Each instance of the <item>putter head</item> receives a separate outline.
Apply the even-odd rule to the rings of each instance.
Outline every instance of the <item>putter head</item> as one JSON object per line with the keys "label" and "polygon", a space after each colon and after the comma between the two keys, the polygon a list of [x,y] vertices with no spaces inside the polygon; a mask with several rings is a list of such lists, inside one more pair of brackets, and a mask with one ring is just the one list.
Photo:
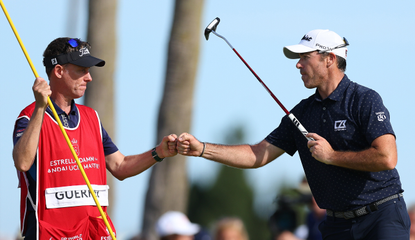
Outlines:
{"label": "putter head", "polygon": [[217,25],[218,25],[220,21],[219,17],[216,17],[206,28],[204,34],[207,41],[209,39],[209,35],[212,31],[216,31]]}

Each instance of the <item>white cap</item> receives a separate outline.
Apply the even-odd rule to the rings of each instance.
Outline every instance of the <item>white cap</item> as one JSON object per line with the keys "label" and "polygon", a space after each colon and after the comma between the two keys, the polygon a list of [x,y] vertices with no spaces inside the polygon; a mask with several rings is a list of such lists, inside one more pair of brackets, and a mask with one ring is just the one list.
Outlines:
{"label": "white cap", "polygon": [[156,230],[159,236],[162,237],[174,234],[188,236],[195,235],[200,229],[199,225],[190,222],[186,215],[180,212],[174,211],[169,211],[162,215],[159,219],[156,224]]}
{"label": "white cap", "polygon": [[347,47],[345,46],[339,48],[335,48],[346,44],[345,39],[341,37],[336,33],[330,30],[326,30],[316,29],[318,30],[313,30],[304,35],[299,44],[284,47],[283,51],[286,57],[291,59],[295,59],[299,58],[299,53],[305,53],[314,51],[319,50],[324,50],[328,52],[332,52],[337,55],[346,59],[347,57]]}

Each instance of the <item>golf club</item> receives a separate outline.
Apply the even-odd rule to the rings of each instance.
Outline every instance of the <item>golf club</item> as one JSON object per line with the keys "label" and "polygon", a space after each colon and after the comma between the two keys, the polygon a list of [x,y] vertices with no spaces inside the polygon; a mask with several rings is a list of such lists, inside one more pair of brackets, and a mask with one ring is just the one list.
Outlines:
{"label": "golf club", "polygon": [[220,20],[217,16],[206,28],[204,34],[207,41],[209,38],[209,34],[212,33],[219,37],[223,39],[242,61],[246,66],[253,74],[257,79],[273,98],[287,115],[296,127],[297,127],[307,140],[311,140],[314,141],[314,139],[305,136],[309,133],[308,132],[296,117],[285,108],[284,106],[259,77],[254,71],[242,57],[230,43],[226,38],[220,35],[216,32],[216,29],[220,21]]}
{"label": "golf club", "polygon": [[[88,178],[80,161],[68,136],[52,103],[49,97],[47,99],[48,105],[51,109],[54,117],[58,124],[61,131],[76,162],[78,167],[91,194],[103,220],[113,240],[116,240],[114,233],[105,215],[93,189]],[[21,39],[14,25],[2,0],[0,0],[0,4],[3,11],[14,34],[30,66],[35,77],[38,78],[39,76]]]}

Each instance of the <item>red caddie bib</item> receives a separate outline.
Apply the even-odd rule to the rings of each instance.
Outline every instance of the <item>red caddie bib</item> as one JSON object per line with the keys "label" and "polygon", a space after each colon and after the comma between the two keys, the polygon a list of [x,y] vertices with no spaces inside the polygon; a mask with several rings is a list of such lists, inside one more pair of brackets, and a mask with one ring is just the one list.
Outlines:
{"label": "red caddie bib", "polygon": [[[37,154],[37,188],[36,201],[34,201],[38,223],[38,239],[71,239],[75,240],[96,239],[111,239],[109,232],[102,219],[98,209],[73,156],[56,121],[49,114],[45,113],[40,136]],[[108,204],[108,187],[106,183],[106,168],[100,121],[96,112],[91,108],[81,105],[76,105],[79,112],[79,118],[78,125],[74,128],[65,128],[67,134],[83,167],[98,200],[105,214]],[[23,110],[19,117],[25,116],[29,118],[33,112],[35,104],[33,103]],[[31,197],[23,182],[22,187],[22,211],[26,202],[26,197]],[[24,181],[25,173],[20,173],[20,181]],[[114,228],[109,217],[107,217],[114,232]],[[23,211],[20,216],[24,218]]]}

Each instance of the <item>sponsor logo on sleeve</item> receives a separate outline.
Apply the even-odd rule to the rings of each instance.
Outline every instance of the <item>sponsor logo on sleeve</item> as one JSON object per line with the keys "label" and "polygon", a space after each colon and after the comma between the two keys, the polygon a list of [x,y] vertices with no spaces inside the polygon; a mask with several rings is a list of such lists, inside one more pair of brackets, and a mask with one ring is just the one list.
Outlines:
{"label": "sponsor logo on sleeve", "polygon": [[384,112],[378,112],[376,113],[375,113],[377,117],[378,122],[379,121],[383,121],[386,120],[386,116]]}

